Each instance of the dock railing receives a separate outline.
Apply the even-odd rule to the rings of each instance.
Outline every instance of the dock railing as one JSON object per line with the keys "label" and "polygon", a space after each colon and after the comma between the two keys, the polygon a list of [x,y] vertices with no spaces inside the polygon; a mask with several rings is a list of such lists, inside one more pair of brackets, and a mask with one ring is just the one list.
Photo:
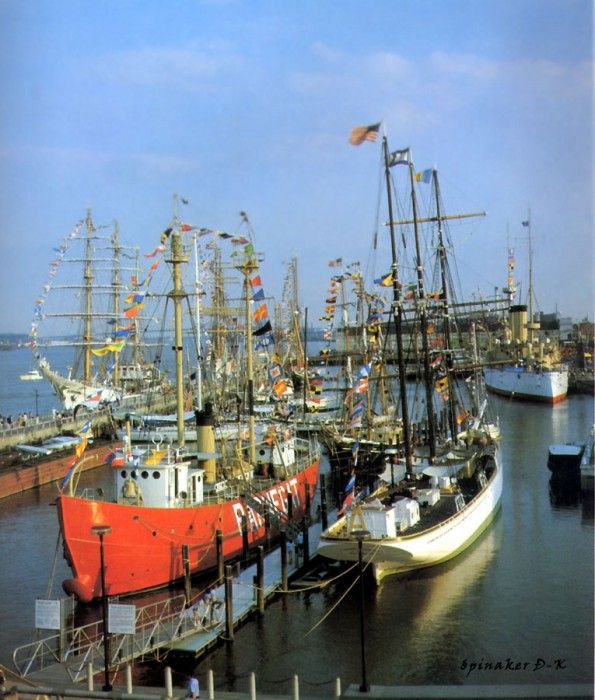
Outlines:
{"label": "dock railing", "polygon": [[[103,667],[104,640],[102,619],[88,624],[68,630],[54,633],[46,637],[16,648],[13,653],[13,663],[20,674],[25,678],[41,672],[57,664],[62,664],[73,682],[79,682],[87,677],[87,673],[90,667],[93,673],[100,672]],[[110,633],[110,666],[116,668],[121,664],[147,655],[175,639],[179,639],[197,632],[194,623],[186,611],[184,594],[151,603],[137,609],[135,619],[135,634]]]}

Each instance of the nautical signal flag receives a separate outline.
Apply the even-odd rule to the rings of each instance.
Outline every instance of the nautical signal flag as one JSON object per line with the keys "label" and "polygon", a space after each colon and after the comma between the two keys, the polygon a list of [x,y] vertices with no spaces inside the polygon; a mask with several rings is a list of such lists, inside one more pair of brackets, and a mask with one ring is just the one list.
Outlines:
{"label": "nautical signal flag", "polygon": [[337,259],[329,260],[328,265],[330,267],[341,267],[342,263],[342,258],[335,258]]}
{"label": "nautical signal flag", "polygon": [[254,310],[253,316],[255,321],[259,321],[263,320],[268,317],[268,313],[266,304],[262,304]]}
{"label": "nautical signal flag", "polygon": [[286,378],[280,378],[273,386],[273,390],[276,396],[279,397],[283,395],[287,390],[288,387]]}
{"label": "nautical signal flag", "polygon": [[250,279],[250,283],[251,287],[262,286],[262,283],[260,275],[256,275],[254,278]]}
{"label": "nautical signal flag", "polygon": [[391,285],[393,281],[392,272],[375,279],[374,280],[374,284],[377,284],[383,286],[389,286]]}
{"label": "nautical signal flag", "polygon": [[446,377],[442,377],[435,382],[435,387],[437,391],[441,393],[447,390],[449,385],[448,382],[448,378]]}
{"label": "nautical signal flag", "polygon": [[124,455],[121,453],[119,454],[115,452],[111,452],[106,458],[106,464],[112,467],[124,466],[125,462]]}
{"label": "nautical signal flag", "polygon": [[432,178],[433,169],[427,169],[422,171],[415,174],[415,180],[418,182],[422,182],[426,184],[430,183]]}
{"label": "nautical signal flag", "polygon": [[407,164],[411,162],[410,148],[403,149],[397,150],[390,154],[388,161],[388,166],[389,168],[399,164]]}
{"label": "nautical signal flag", "polygon": [[365,141],[375,142],[381,125],[381,123],[377,123],[371,125],[354,127],[350,132],[349,143],[352,145],[359,145]]}
{"label": "nautical signal flag", "polygon": [[354,500],[354,495],[352,490],[350,493],[348,493],[344,500],[341,508],[338,513],[338,515],[343,515],[343,514],[347,508],[353,504]]}

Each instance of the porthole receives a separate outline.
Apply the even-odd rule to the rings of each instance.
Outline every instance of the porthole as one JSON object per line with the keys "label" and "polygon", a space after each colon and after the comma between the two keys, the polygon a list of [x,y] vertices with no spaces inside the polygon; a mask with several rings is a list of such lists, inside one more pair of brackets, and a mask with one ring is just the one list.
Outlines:
{"label": "porthole", "polygon": [[127,474],[127,471],[126,470],[122,470],[120,473],[122,478],[126,478]]}
{"label": "porthole", "polygon": [[161,477],[161,473],[158,471],[154,471],[152,474],[153,478],[155,479],[159,479]]}
{"label": "porthole", "polygon": [[144,470],[141,472],[141,476],[143,479],[147,479],[149,476],[149,475],[148,471]]}
{"label": "porthole", "polygon": [[260,449],[259,451],[259,455],[263,456],[263,455],[267,454],[266,453],[264,449]]}
{"label": "porthole", "polygon": [[133,470],[130,475],[131,475],[131,477],[135,479],[137,478],[137,474],[136,470]]}

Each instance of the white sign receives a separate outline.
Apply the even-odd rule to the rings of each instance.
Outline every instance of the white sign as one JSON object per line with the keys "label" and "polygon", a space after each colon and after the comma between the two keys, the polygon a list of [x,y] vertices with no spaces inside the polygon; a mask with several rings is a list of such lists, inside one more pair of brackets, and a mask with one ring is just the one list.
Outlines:
{"label": "white sign", "polygon": [[60,630],[60,600],[55,600],[37,599],[35,602],[35,625],[37,629]]}
{"label": "white sign", "polygon": [[126,605],[109,603],[108,608],[108,630],[110,633],[135,634],[135,629],[136,609],[135,605]]}

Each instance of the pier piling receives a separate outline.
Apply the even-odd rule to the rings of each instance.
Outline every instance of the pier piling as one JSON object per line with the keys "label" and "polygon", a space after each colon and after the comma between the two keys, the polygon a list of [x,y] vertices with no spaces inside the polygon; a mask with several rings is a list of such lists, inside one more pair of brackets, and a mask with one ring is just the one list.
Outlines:
{"label": "pier piling", "polygon": [[263,617],[265,610],[265,601],[264,578],[264,550],[263,546],[258,546],[257,553],[257,606],[259,615]]}
{"label": "pier piling", "polygon": [[234,637],[233,618],[233,607],[232,584],[232,567],[229,565],[225,565],[225,601],[226,623],[226,637],[227,641],[233,641]]}

